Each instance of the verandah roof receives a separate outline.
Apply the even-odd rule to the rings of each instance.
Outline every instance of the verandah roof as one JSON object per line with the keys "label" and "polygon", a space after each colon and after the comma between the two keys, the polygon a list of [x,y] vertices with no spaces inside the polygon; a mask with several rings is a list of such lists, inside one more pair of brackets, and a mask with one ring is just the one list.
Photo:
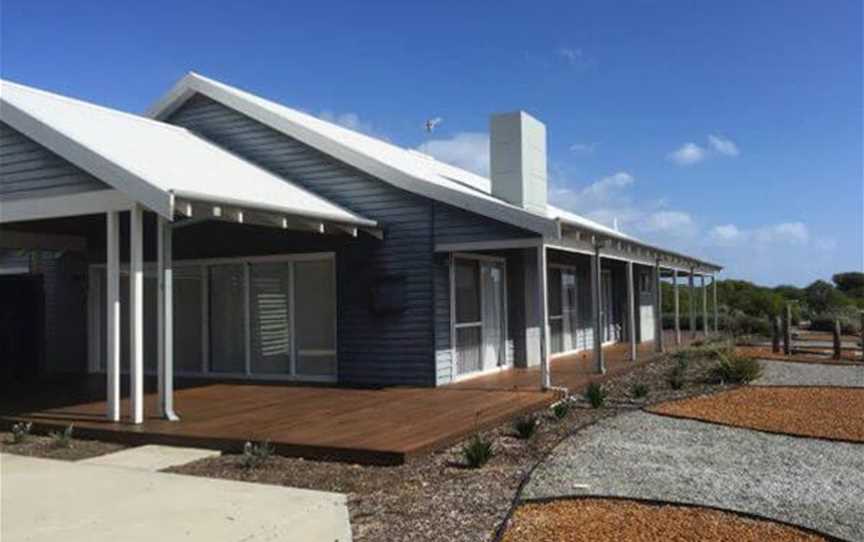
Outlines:
{"label": "verandah roof", "polygon": [[184,208],[186,215],[194,202],[276,217],[274,225],[280,224],[279,216],[284,215],[286,221],[299,217],[341,226],[375,228],[377,222],[361,216],[238,157],[183,128],[6,81],[0,81],[0,120],[116,189],[132,200],[170,220]]}

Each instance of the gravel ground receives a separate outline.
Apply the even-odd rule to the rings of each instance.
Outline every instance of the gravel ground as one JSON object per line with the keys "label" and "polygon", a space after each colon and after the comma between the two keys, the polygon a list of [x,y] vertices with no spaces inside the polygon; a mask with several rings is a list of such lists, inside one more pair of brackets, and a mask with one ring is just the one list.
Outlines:
{"label": "gravel ground", "polygon": [[847,366],[799,363],[795,362],[784,362],[768,360],[760,360],[763,370],[763,375],[751,384],[762,386],[828,386],[851,387],[864,387],[864,363],[860,366]]}
{"label": "gravel ground", "polygon": [[826,538],[789,526],[769,521],[751,519],[734,513],[698,507],[652,504],[620,499],[566,499],[541,503],[531,503],[521,506],[515,513],[503,542],[620,541],[650,541],[673,540],[680,542],[761,542],[769,540],[775,542],[824,542]]}
{"label": "gravel ground", "polygon": [[577,495],[596,495],[649,499],[711,506],[763,516],[813,529],[850,540],[864,541],[864,446],[776,435],[654,415],[643,412],[632,412],[594,424],[562,443],[547,461],[535,471],[523,494],[525,499]]}
{"label": "gravel ground", "polygon": [[720,393],[667,402],[648,408],[649,412],[769,432],[853,442],[864,444],[864,416],[855,413],[864,413],[864,388],[812,387],[749,386]]}
{"label": "gravel ground", "polygon": [[74,461],[98,456],[122,450],[127,447],[120,444],[109,443],[92,440],[84,440],[73,438],[69,447],[60,447],[54,438],[40,435],[29,435],[24,442],[14,444],[11,432],[0,432],[0,452],[35,457]]}

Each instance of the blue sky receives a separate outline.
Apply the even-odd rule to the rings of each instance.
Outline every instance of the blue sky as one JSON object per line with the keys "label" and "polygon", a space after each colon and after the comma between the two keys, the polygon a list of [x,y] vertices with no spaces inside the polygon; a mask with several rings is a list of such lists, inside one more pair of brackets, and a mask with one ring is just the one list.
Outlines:
{"label": "blue sky", "polygon": [[[299,108],[479,171],[488,168],[488,114],[523,108],[548,124],[551,195],[557,203],[610,224],[613,219],[628,233],[718,261],[728,267],[725,276],[770,283],[805,284],[836,272],[864,268],[864,180],[862,176],[862,4],[859,0],[805,1],[663,1],[530,3],[474,2],[209,2],[191,6],[175,2],[68,2],[3,0],[0,10],[0,73],[8,79],[139,113],[189,69]],[[439,116],[444,120],[430,136],[422,130],[425,119]]]}

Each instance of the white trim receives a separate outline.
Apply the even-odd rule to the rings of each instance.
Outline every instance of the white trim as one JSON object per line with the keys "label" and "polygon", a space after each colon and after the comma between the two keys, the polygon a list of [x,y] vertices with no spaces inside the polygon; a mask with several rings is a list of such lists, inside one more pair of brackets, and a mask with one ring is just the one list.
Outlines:
{"label": "white trim", "polygon": [[521,248],[530,248],[539,246],[542,242],[542,238],[521,238],[490,241],[467,242],[461,243],[447,243],[435,244],[434,252],[467,252],[479,250],[497,250]]}
{"label": "white trim", "polygon": [[144,280],[143,265],[143,207],[136,204],[130,212],[130,232],[129,237],[130,245],[129,282],[130,293],[129,298],[129,332],[130,392],[130,403],[132,424],[141,424],[144,420],[144,371],[143,356],[144,352],[143,321],[144,298],[143,293]]}
{"label": "white trim", "polygon": [[[120,409],[120,378],[121,318],[119,258],[120,246],[119,212],[114,211],[107,213],[106,222],[107,236],[106,259],[106,290],[104,299],[106,303],[106,358],[105,362],[106,376],[107,418],[112,421],[119,421],[121,416]],[[101,363],[101,350],[97,350],[98,356]],[[102,364],[97,361],[97,367]]]}
{"label": "white trim", "polygon": [[67,195],[53,196],[7,200],[0,200],[0,223],[5,223],[96,214],[100,214],[113,211],[125,211],[131,209],[135,203],[122,193],[116,190],[96,190]]}

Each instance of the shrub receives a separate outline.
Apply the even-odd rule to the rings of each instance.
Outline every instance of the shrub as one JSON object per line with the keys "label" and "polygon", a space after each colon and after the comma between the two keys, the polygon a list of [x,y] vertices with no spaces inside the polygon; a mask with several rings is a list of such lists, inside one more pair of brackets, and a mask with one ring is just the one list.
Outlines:
{"label": "shrub", "polygon": [[261,443],[254,443],[248,440],[244,445],[243,452],[241,458],[241,465],[245,468],[251,470],[256,469],[265,463],[274,454],[275,449],[268,439]]}
{"label": "shrub", "polygon": [[531,438],[535,433],[538,426],[538,422],[535,416],[530,415],[517,418],[514,422],[513,427],[518,438],[526,440]]}
{"label": "shrub", "polygon": [[810,329],[816,331],[833,332],[834,328],[834,321],[839,320],[842,334],[851,335],[860,333],[860,316],[857,310],[846,310],[837,310],[832,312],[822,313],[814,316],[810,323]]}
{"label": "shrub", "polygon": [[761,366],[755,358],[734,354],[726,356],[722,356],[718,364],[713,368],[712,373],[715,378],[725,383],[745,383],[753,381],[761,376],[762,370]]}
{"label": "shrub", "polygon": [[57,448],[69,448],[72,444],[72,438],[74,429],[73,425],[69,425],[62,431],[54,431],[49,433],[49,436],[52,440],[53,446]]}
{"label": "shrub", "polygon": [[647,397],[649,390],[648,386],[646,384],[639,382],[641,383],[636,383],[632,385],[631,390],[631,395],[637,399],[641,399]]}
{"label": "shrub", "polygon": [[31,433],[32,427],[32,422],[20,422],[13,425],[11,429],[12,435],[12,439],[13,443],[17,444],[25,442],[29,437]]}
{"label": "shrub", "polygon": [[683,388],[685,383],[685,377],[686,365],[678,363],[670,371],[667,380],[671,388],[675,390],[679,390]]}
{"label": "shrub", "polygon": [[462,448],[462,455],[466,465],[470,468],[474,469],[479,468],[486,464],[494,454],[493,445],[491,440],[484,437],[478,433],[473,436]]}
{"label": "shrub", "polygon": [[593,408],[600,408],[605,402],[607,395],[606,390],[599,384],[595,382],[591,382],[587,388],[585,396]]}
{"label": "shrub", "polygon": [[552,411],[555,418],[559,420],[563,419],[569,412],[570,406],[569,402],[565,399],[557,403],[552,407]]}

